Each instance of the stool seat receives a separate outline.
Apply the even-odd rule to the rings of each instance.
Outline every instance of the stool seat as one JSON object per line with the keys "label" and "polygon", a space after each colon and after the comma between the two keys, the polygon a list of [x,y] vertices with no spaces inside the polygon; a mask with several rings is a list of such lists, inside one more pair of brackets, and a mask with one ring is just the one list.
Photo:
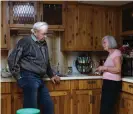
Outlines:
{"label": "stool seat", "polygon": [[35,108],[25,108],[17,110],[16,114],[40,114],[40,110]]}

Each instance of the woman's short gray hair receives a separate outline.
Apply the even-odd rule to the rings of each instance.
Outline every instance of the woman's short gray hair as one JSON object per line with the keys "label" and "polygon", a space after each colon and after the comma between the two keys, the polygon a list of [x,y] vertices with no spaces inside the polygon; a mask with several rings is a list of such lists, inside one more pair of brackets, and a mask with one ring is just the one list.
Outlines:
{"label": "woman's short gray hair", "polygon": [[36,22],[33,26],[33,28],[31,30],[32,33],[36,33],[34,32],[43,28],[42,27],[47,30],[48,28],[48,24],[45,22]]}
{"label": "woman's short gray hair", "polygon": [[103,42],[103,40],[106,39],[108,40],[108,45],[109,43],[108,48],[113,49],[117,48],[117,43],[114,37],[112,36],[106,35],[108,36],[104,36],[102,40],[102,44]]}

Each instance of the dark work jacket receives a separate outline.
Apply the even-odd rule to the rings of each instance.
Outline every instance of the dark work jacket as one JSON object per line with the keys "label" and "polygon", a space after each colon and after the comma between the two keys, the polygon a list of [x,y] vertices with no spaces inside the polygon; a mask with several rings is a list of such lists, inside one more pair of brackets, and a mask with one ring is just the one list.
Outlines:
{"label": "dark work jacket", "polygon": [[31,36],[31,35],[26,37],[19,40],[19,41],[15,48],[11,53],[8,58],[8,62],[9,68],[13,76],[17,79],[20,77],[20,71],[23,70],[27,70],[31,72],[35,73],[42,77],[46,74],[51,78],[53,76],[53,72],[50,65],[48,53],[48,49],[47,44],[45,40],[42,42],[34,41]]}

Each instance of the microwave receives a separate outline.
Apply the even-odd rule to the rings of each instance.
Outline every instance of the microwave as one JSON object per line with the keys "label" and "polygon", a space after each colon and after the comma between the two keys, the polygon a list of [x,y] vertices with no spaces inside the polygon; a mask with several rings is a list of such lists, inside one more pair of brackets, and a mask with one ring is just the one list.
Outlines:
{"label": "microwave", "polygon": [[123,58],[122,69],[122,76],[124,77],[129,76],[133,76],[133,58]]}

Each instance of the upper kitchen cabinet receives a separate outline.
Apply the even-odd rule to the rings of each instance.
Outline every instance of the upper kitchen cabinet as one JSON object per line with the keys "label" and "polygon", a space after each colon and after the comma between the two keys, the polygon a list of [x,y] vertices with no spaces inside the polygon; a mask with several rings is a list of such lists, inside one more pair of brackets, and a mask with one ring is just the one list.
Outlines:
{"label": "upper kitchen cabinet", "polygon": [[[61,39],[61,43],[62,51],[73,51],[77,50],[76,47],[77,49],[77,44],[78,38],[77,40],[78,36],[78,6],[76,5],[68,5],[66,9],[65,10],[65,18],[66,16],[65,21],[66,19],[65,24],[65,34],[63,38]],[[81,46],[80,47],[81,49]]]}
{"label": "upper kitchen cabinet", "polygon": [[9,42],[10,38],[10,35],[8,21],[8,17],[9,19],[8,15],[8,11],[9,11],[8,7],[8,3],[5,1],[1,1],[1,5],[0,3],[1,7],[0,6],[1,10],[1,48],[2,50],[5,49],[3,50],[7,49],[5,50],[9,49],[10,45],[9,44],[10,40]]}
{"label": "upper kitchen cabinet", "polygon": [[94,7],[93,20],[93,40],[94,44],[93,46],[93,50],[103,50],[101,43],[102,38],[107,35],[110,35],[115,37],[118,43],[120,43],[119,41],[121,40],[119,39],[120,33],[120,10],[118,8],[112,7]]}
{"label": "upper kitchen cabinet", "polygon": [[93,8],[91,6],[83,5],[79,5],[78,8],[78,34],[77,41],[78,39],[77,44],[77,50],[81,51],[85,51],[83,50],[87,51],[92,50],[93,44],[94,46],[93,41],[93,29],[92,31],[93,23],[93,15],[92,17],[93,13]]}
{"label": "upper kitchen cabinet", "polygon": [[102,51],[103,49],[101,43],[102,38],[106,35],[111,35],[115,37],[118,42],[119,42],[120,30],[120,12],[119,8],[112,7],[98,6],[93,6],[87,5],[80,4],[76,5],[68,5],[66,10],[65,11],[66,20],[65,33],[64,38],[61,39],[62,52],[63,51]]}
{"label": "upper kitchen cabinet", "polygon": [[35,22],[37,22],[39,18],[39,14],[37,13],[38,9],[39,5],[38,7],[38,2],[32,1],[10,1],[9,3],[8,1],[9,7],[9,17],[10,21],[9,19],[10,28],[31,28]]}
{"label": "upper kitchen cabinet", "polygon": [[125,4],[122,8],[122,30],[121,33],[122,31],[121,35],[133,35],[133,3],[130,4],[126,5]]}
{"label": "upper kitchen cabinet", "polygon": [[106,35],[106,31],[105,26],[106,26],[106,22],[105,19],[106,21],[105,16],[105,8],[100,7],[97,7],[93,8],[93,29],[92,27],[93,33],[93,50],[102,50],[103,49],[101,43],[102,38]]}
{"label": "upper kitchen cabinet", "polygon": [[49,28],[52,30],[64,31],[64,21],[65,17],[64,12],[64,2],[55,2],[41,1],[39,4],[40,10],[39,8],[40,21],[43,21],[48,23],[49,24]]}
{"label": "upper kitchen cabinet", "polygon": [[62,50],[65,51],[87,51],[92,49],[93,42],[92,37],[93,39],[92,32],[92,7],[88,7],[85,5],[68,5],[65,11],[66,11],[65,14],[66,18],[65,35],[63,39],[61,39]]}

